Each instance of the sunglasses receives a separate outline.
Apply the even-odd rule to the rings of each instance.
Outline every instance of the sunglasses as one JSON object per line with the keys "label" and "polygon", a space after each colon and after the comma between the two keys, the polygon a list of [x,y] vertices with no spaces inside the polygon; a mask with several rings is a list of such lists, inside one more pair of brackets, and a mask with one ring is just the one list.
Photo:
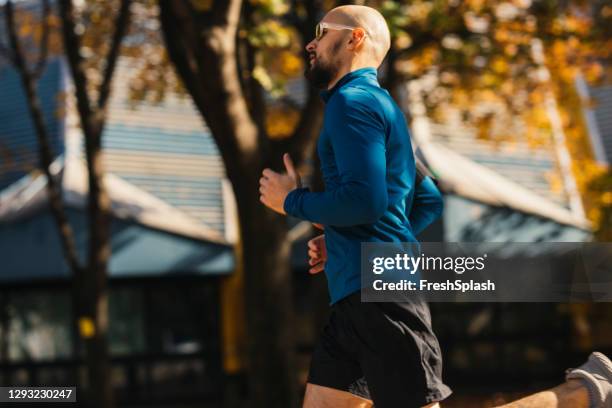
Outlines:
{"label": "sunglasses", "polygon": [[317,41],[321,39],[325,34],[327,29],[336,30],[353,30],[357,28],[362,28],[360,27],[343,25],[339,24],[321,22],[316,25],[315,30],[315,37]]}

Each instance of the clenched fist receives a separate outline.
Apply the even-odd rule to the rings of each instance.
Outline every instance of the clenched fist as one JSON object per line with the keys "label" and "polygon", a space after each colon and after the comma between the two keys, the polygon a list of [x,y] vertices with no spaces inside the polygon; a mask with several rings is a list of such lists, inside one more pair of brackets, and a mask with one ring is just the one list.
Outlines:
{"label": "clenched fist", "polygon": [[327,259],[327,255],[325,243],[325,234],[316,237],[312,239],[308,242],[308,246],[309,264],[312,267],[309,269],[309,273],[316,274],[324,270],[324,266]]}
{"label": "clenched fist", "polygon": [[263,170],[260,180],[260,201],[265,205],[276,212],[285,215],[284,206],[285,199],[290,192],[295,189],[301,187],[301,180],[288,153],[284,153],[283,158],[286,170],[286,174],[281,174],[267,168]]}

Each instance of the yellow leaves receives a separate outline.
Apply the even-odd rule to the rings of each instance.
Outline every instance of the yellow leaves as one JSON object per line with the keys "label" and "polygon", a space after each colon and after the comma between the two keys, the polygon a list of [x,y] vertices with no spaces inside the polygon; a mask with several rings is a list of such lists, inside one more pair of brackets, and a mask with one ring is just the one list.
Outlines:
{"label": "yellow leaves", "polygon": [[477,93],[477,99],[484,102],[493,102],[498,100],[497,96],[495,92],[489,89],[485,89]]}
{"label": "yellow leaves", "polygon": [[484,140],[488,139],[491,133],[491,129],[493,124],[493,115],[487,115],[481,118],[476,121],[477,131],[477,138]]}
{"label": "yellow leaves", "polygon": [[532,37],[526,34],[523,29],[524,25],[520,23],[514,23],[507,24],[501,24],[497,27],[494,32],[494,39],[498,42],[503,44],[516,46],[521,45],[527,45],[531,42]]}
{"label": "yellow leaves", "polygon": [[498,57],[492,60],[491,67],[493,71],[499,74],[503,74],[507,72],[508,72],[509,68],[507,61],[499,57]]}
{"label": "yellow leaves", "polygon": [[477,12],[481,11],[485,4],[485,0],[466,0],[466,3],[469,8]]}
{"label": "yellow leaves", "polygon": [[602,194],[601,199],[602,204],[609,206],[612,205],[612,191],[609,191]]}
{"label": "yellow leaves", "polygon": [[538,128],[547,128],[550,126],[550,122],[549,117],[543,105],[539,105],[531,109],[529,114],[529,118],[530,124]]}
{"label": "yellow leaves", "polygon": [[518,50],[518,46],[515,44],[507,44],[504,48],[504,52],[507,56],[512,57],[513,57],[517,54]]}
{"label": "yellow leaves", "polygon": [[402,58],[397,60],[395,65],[397,70],[401,73],[412,76],[420,76],[433,66],[439,62],[440,54],[440,50],[435,46],[429,46],[424,49],[414,57],[410,58]]}
{"label": "yellow leaves", "polygon": [[280,48],[289,46],[291,41],[291,29],[275,20],[267,20],[256,27],[249,33],[248,38],[251,44],[256,47],[261,47]]}
{"label": "yellow leaves", "polygon": [[130,106],[134,107],[140,102],[145,101],[148,103],[157,104],[162,102],[168,92],[174,92],[182,96],[185,92],[179,79],[177,78],[174,70],[170,64],[167,54],[164,49],[156,47],[144,50],[146,52],[136,58],[132,59],[132,70],[127,87]]}
{"label": "yellow leaves", "polygon": [[460,79],[458,74],[457,73],[445,71],[441,73],[440,78],[441,82],[446,85],[455,85],[459,84]]}
{"label": "yellow leaves", "polygon": [[420,75],[425,68],[420,66],[411,60],[409,59],[401,59],[395,62],[395,67],[398,73],[408,76],[415,76]]}
{"label": "yellow leaves", "polygon": [[299,112],[285,105],[275,105],[270,107],[269,107],[266,118],[266,127],[269,137],[273,139],[280,139],[290,137],[299,120]]}
{"label": "yellow leaves", "polygon": [[491,87],[497,84],[498,80],[497,76],[492,74],[493,73],[484,73],[480,78],[480,80],[483,86],[487,87]]}
{"label": "yellow leaves", "polygon": [[510,37],[510,34],[508,30],[504,28],[500,28],[500,29],[495,30],[494,37],[496,41],[500,42],[504,42],[509,41]]}
{"label": "yellow leaves", "polygon": [[214,3],[214,0],[192,0],[190,1],[191,3],[193,8],[200,12],[204,12],[209,11],[212,7]]}
{"label": "yellow leaves", "polygon": [[530,0],[513,0],[512,3],[513,4],[517,7],[521,8],[522,9],[526,9],[530,7],[532,3],[532,1]]}
{"label": "yellow leaves", "polygon": [[470,100],[470,99],[469,95],[467,91],[463,89],[455,89],[453,93],[452,100],[453,104],[454,104],[458,106],[469,106]]}
{"label": "yellow leaves", "polygon": [[259,8],[259,9],[267,14],[275,16],[279,16],[288,12],[290,7],[287,1],[283,0],[250,0],[251,4]]}
{"label": "yellow leaves", "polygon": [[571,32],[581,35],[586,35],[590,31],[591,25],[589,21],[577,15],[568,15],[563,21],[565,30]]}
{"label": "yellow leaves", "polygon": [[582,72],[587,82],[595,82],[599,80],[603,77],[604,73],[604,67],[598,62],[596,61],[589,64],[583,68]]}
{"label": "yellow leaves", "polygon": [[434,64],[439,57],[440,53],[439,49],[436,47],[429,47],[424,49],[420,56],[413,60],[418,64],[426,66],[430,66]]}
{"label": "yellow leaves", "polygon": [[564,187],[563,182],[558,171],[554,172],[550,171],[545,173],[544,177],[548,181],[551,191],[556,194],[560,194],[564,192]]}
{"label": "yellow leaves", "polygon": [[409,5],[402,8],[403,13],[408,19],[412,23],[421,23],[425,21],[428,17],[434,7],[433,2],[429,1],[413,1]]}
{"label": "yellow leaves", "polygon": [[588,219],[592,222],[595,228],[597,239],[604,241],[612,241],[612,229],[606,223],[612,213],[610,203],[612,199],[612,170],[606,168],[595,161],[589,140],[587,127],[582,113],[583,103],[576,90],[573,77],[567,78],[563,73],[563,67],[559,64],[550,65],[558,107],[563,120],[563,124],[567,142],[567,147],[572,158],[572,172],[581,195]]}
{"label": "yellow leaves", "polygon": [[[264,89],[274,97],[278,97],[284,93],[287,79],[295,77],[303,71],[303,59],[301,55],[301,48],[298,34],[295,27],[284,24],[281,20],[270,18],[263,18],[259,15],[254,26],[245,31],[249,42],[255,49],[255,57],[256,65],[251,74],[261,85]],[[264,4],[259,1],[259,5]],[[273,6],[270,2],[269,6]]]}
{"label": "yellow leaves", "polygon": [[281,67],[280,69],[282,74],[287,77],[295,76],[303,70],[303,59],[294,54],[288,51],[284,51],[281,53],[280,60]]}
{"label": "yellow leaves", "polygon": [[411,36],[407,33],[403,31],[395,38],[395,47],[398,49],[405,49],[409,48],[412,44],[412,40]]}

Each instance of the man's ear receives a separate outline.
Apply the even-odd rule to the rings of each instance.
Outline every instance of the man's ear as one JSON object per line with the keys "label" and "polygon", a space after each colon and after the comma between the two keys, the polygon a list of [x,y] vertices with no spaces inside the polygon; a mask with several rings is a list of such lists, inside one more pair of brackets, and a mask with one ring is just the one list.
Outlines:
{"label": "man's ear", "polygon": [[360,28],[356,28],[351,34],[350,41],[349,39],[349,44],[356,44],[363,41],[365,38],[365,32]]}

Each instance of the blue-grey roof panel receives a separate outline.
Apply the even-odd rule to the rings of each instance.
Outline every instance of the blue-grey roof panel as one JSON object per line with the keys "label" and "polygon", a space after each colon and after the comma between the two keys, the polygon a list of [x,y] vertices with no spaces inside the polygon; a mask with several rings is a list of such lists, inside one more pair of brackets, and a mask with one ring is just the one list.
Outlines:
{"label": "blue-grey roof panel", "polygon": [[590,240],[591,234],[587,231],[574,227],[561,224],[551,220],[507,208],[494,207],[479,203],[454,195],[445,195],[443,221],[445,242],[581,242]]}
{"label": "blue-grey roof panel", "polygon": [[593,109],[601,142],[607,162],[612,164],[612,85],[605,85],[607,86],[591,87],[589,90],[590,95],[594,103]]}
{"label": "blue-grey roof panel", "polygon": [[[190,239],[161,231],[151,229],[125,220],[112,219],[112,256],[109,265],[109,276],[114,278],[147,276],[194,275],[223,275],[233,272],[234,262],[232,247]],[[0,283],[23,282],[45,279],[68,278],[70,274],[59,243],[57,227],[49,211],[45,210],[18,222],[0,224],[0,258],[2,262],[0,269]],[[77,210],[69,210],[69,218],[77,234],[76,241],[80,254],[84,256],[87,243],[84,213]]]}
{"label": "blue-grey roof panel", "polygon": [[[18,73],[12,67],[5,66],[0,69],[0,191],[34,169],[39,167],[38,148],[38,143],[25,96]],[[63,123],[58,115],[58,103],[62,90],[62,81],[61,64],[59,58],[49,61],[44,73],[38,82],[37,87],[44,118],[49,134],[52,149],[54,156],[62,154],[64,149],[63,138],[60,130]]]}

